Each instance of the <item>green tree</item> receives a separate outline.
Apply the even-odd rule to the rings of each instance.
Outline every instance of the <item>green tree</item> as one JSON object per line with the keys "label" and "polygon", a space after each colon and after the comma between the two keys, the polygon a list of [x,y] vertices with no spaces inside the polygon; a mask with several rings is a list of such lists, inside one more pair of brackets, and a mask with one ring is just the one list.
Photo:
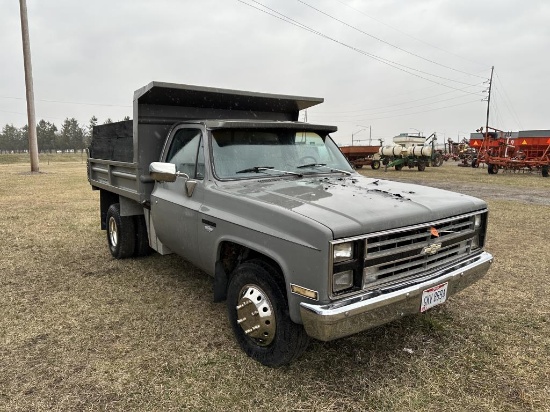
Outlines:
{"label": "green tree", "polygon": [[6,124],[2,130],[2,140],[4,145],[5,145],[2,149],[9,152],[13,151],[17,152],[23,150],[22,143],[22,131],[11,124],[10,125]]}
{"label": "green tree", "polygon": [[56,149],[56,134],[58,130],[54,123],[47,122],[41,119],[37,125],[37,136],[39,151],[49,151],[50,153]]}
{"label": "green tree", "polygon": [[79,150],[83,150],[85,147],[85,130],[82,128],[80,126],[75,118],[66,118],[63,124],[59,135],[59,139],[60,149],[64,151],[72,150],[76,151]]}
{"label": "green tree", "polygon": [[98,119],[94,114],[90,119],[87,128],[86,133],[85,146],[88,147],[90,146],[93,133],[93,127],[98,125]]}

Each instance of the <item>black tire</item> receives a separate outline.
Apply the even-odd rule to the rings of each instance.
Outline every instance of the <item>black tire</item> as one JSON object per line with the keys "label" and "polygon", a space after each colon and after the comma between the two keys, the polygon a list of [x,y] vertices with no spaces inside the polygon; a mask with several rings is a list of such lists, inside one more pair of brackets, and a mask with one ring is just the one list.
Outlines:
{"label": "black tire", "polygon": [[376,170],[380,169],[381,165],[380,161],[378,160],[373,160],[371,164],[371,168],[374,170]]}
{"label": "black tire", "polygon": [[399,165],[395,165],[395,170],[398,171],[402,170],[403,166],[403,164],[397,164]]}
{"label": "black tire", "polygon": [[549,175],[549,166],[547,165],[543,166],[542,165],[541,172],[542,177],[548,177]]}
{"label": "black tire", "polygon": [[473,168],[479,168],[479,164],[478,160],[474,158],[472,161],[471,166]]}
{"label": "black tire", "polygon": [[498,172],[498,166],[493,164],[488,164],[488,174],[497,174]]}
{"label": "black tire", "polygon": [[418,165],[418,171],[425,171],[426,167],[426,163],[422,162],[419,162]]}
{"label": "black tire", "polygon": [[228,287],[227,302],[228,317],[232,327],[235,338],[242,349],[247,355],[266,366],[273,367],[281,366],[291,362],[302,354],[308,345],[309,338],[302,326],[291,321],[289,314],[285,290],[281,274],[270,265],[261,260],[251,260],[238,266],[233,273]]}
{"label": "black tire", "polygon": [[110,251],[113,257],[120,259],[126,258],[134,255],[136,237],[134,220],[132,216],[120,216],[120,205],[117,203],[112,205],[108,208],[106,219],[107,235],[107,239]]}
{"label": "black tire", "polygon": [[135,216],[135,245],[134,256],[144,256],[149,255],[152,251],[149,245],[149,241],[147,232],[147,228],[144,215]]}
{"label": "black tire", "polygon": [[356,164],[355,167],[355,169],[360,169],[364,166],[361,164]]}

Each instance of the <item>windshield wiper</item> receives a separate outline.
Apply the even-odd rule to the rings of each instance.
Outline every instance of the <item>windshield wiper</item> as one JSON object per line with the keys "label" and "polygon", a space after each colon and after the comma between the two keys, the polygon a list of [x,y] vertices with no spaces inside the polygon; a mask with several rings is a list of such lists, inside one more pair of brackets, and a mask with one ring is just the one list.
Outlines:
{"label": "windshield wiper", "polygon": [[315,167],[320,167],[329,168],[331,172],[339,172],[347,175],[350,176],[351,174],[350,172],[330,167],[325,164],[321,163],[311,163],[309,164],[302,165],[295,167],[298,169],[302,168]]}
{"label": "windshield wiper", "polygon": [[254,167],[248,168],[235,172],[238,173],[259,173],[264,171],[267,170],[273,169],[273,167],[267,166],[256,166]]}
{"label": "windshield wiper", "polygon": [[322,166],[326,166],[326,164],[322,163],[310,163],[308,164],[302,165],[295,167],[299,169],[301,168],[316,167]]}
{"label": "windshield wiper", "polygon": [[303,176],[302,174],[289,171],[274,169],[274,167],[270,166],[256,166],[249,168],[245,169],[235,172],[238,173],[258,173],[267,171],[271,171],[281,173],[287,174],[294,175],[301,177]]}

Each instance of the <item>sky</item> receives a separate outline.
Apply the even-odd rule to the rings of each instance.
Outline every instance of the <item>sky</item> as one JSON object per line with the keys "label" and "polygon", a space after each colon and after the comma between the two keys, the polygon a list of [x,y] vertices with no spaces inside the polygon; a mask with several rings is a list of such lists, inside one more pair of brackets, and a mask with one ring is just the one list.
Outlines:
{"label": "sky", "polygon": [[[74,117],[84,126],[94,114],[102,124],[108,118],[116,121],[132,115],[133,91],[153,81],[167,82],[270,93],[324,98],[324,103],[301,112],[300,121],[338,126],[333,138],[339,145],[390,143],[393,136],[403,133],[436,134],[439,142],[462,139],[486,123],[489,80],[493,66],[489,126],[506,131],[550,129],[550,2],[546,0],[277,0],[131,0],[85,2],[70,0],[43,1],[27,0],[37,118],[61,125],[64,119]],[[19,4],[17,0],[0,0],[0,128],[9,123],[19,128],[26,124],[25,86]]]}

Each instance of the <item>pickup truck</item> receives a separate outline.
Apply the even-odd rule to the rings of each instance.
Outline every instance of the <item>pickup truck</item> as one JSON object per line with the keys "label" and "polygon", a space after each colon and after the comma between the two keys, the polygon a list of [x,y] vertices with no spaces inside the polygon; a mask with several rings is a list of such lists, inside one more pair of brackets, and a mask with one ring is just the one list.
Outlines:
{"label": "pickup truck", "polygon": [[134,92],[133,120],[94,127],[87,162],[88,180],[94,190],[99,190],[101,229],[106,230],[110,253],[116,259],[147,255],[152,249],[162,255],[176,253],[213,277],[213,301],[226,301],[228,317],[237,342],[246,354],[265,365],[275,367],[289,363],[303,353],[310,338],[327,341],[354,334],[411,314],[421,313],[445,301],[486,274],[492,262],[492,256],[484,250],[488,212],[486,203],[476,198],[438,189],[365,177],[355,172],[330,136],[337,127],[298,122],[299,111],[320,103],[322,99],[153,82]]}

